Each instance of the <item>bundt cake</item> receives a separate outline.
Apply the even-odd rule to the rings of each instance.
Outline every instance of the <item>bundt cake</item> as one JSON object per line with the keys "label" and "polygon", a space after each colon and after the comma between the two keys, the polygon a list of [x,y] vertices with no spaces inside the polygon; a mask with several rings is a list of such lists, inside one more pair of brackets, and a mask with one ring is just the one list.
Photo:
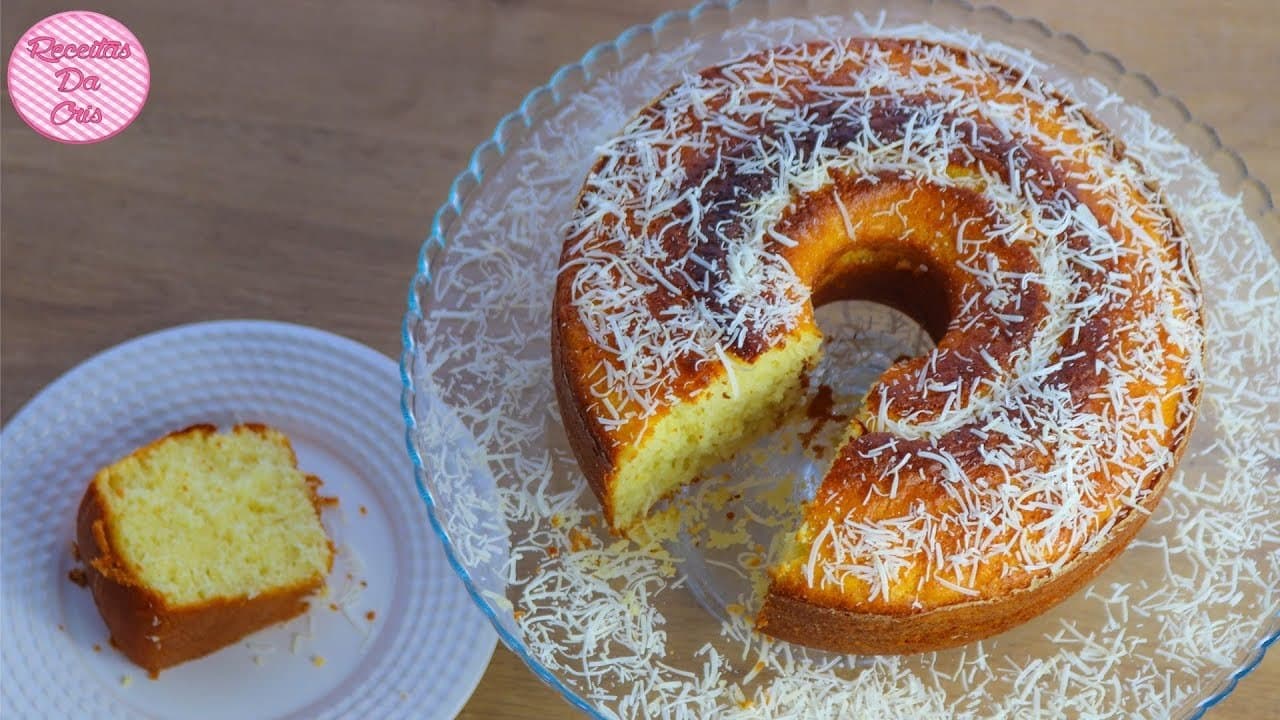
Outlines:
{"label": "bundt cake", "polygon": [[781,47],[692,74],[652,102],[605,146],[584,184],[563,247],[552,319],[553,371],[561,413],[574,453],[612,528],[624,532],[643,519],[651,506],[773,424],[802,396],[802,379],[815,363],[823,341],[812,308],[842,298],[878,301],[911,314],[937,342],[928,354],[896,362],[874,384],[781,560],[774,565],[756,627],[779,638],[840,652],[901,653],[943,648],[994,634],[1041,612],[1076,589],[1125,547],[1157,503],[1192,427],[1198,395],[1203,337],[1197,280],[1183,232],[1134,157],[1085,110],[1032,75],[972,52],[919,40],[855,39]]}
{"label": "bundt cake", "polygon": [[151,674],[214,651],[264,627],[297,616],[307,609],[306,597],[322,587],[333,562],[333,548],[320,521],[319,480],[302,474],[287,436],[264,425],[243,424],[221,434],[212,425],[197,425],[157,440],[96,473],[79,506],[76,541],[94,599],[117,648]]}

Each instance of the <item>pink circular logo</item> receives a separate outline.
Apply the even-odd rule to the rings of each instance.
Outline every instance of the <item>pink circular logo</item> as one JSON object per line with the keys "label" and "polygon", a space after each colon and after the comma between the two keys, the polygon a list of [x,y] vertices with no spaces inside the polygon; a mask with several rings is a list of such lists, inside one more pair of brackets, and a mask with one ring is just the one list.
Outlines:
{"label": "pink circular logo", "polygon": [[7,75],[10,98],[20,117],[39,134],[61,143],[82,144],[101,142],[121,132],[138,116],[148,96],[150,81],[149,64],[141,43],[124,25],[110,17],[90,11],[70,11],[53,15],[37,23],[21,36],[11,55]]}

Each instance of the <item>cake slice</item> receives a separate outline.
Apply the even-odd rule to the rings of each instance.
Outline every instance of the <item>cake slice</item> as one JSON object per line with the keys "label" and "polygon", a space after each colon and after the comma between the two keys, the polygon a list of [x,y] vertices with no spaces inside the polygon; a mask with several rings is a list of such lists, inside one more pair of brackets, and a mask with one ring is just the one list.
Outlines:
{"label": "cake slice", "polygon": [[154,677],[161,670],[210,653],[264,627],[293,618],[307,610],[306,597],[321,588],[333,562],[333,548],[320,521],[319,480],[301,473],[287,436],[261,424],[243,424],[221,434],[212,425],[197,425],[161,438],[96,473],[77,512],[77,540],[93,597],[117,648]]}

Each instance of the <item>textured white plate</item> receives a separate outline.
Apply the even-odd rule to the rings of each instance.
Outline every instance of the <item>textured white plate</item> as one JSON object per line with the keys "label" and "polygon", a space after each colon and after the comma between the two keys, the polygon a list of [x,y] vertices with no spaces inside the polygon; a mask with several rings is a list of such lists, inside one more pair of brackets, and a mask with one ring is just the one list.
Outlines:
{"label": "textured white plate", "polygon": [[[93,357],[46,388],[0,434],[0,520],[2,596],[0,714],[5,717],[137,717],[226,718],[453,717],[471,694],[491,656],[496,636],[448,565],[414,484],[399,410],[400,375],[393,361],[358,343],[314,329],[272,322],[234,321],[185,326],[144,336]],[[166,671],[155,681],[113,649],[88,591],[68,581],[76,507],[93,471],[158,436],[203,421],[226,427],[244,421],[265,422],[290,436],[303,470],[324,480],[324,493],[341,499],[338,507],[325,510],[325,524],[339,550],[328,592],[305,616],[261,632],[205,658]]]}

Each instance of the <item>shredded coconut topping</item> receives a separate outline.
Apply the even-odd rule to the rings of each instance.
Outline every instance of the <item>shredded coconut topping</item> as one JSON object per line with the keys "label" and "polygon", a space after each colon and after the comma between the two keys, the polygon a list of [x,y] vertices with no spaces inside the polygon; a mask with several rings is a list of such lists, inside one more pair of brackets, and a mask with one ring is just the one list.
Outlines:
{"label": "shredded coconut topping", "polygon": [[[681,78],[682,68],[709,66],[765,48],[839,36],[923,37],[973,49],[1038,77],[1054,75],[1030,56],[973,36],[922,26],[888,29],[855,17],[758,24],[635,59],[562,103],[551,117],[536,122],[461,213],[440,218],[450,240],[429,262],[433,280],[417,291],[426,319],[412,334],[413,408],[427,480],[456,556],[520,648],[606,717],[1085,717],[1178,715],[1214,691],[1251,656],[1260,636],[1277,630],[1280,585],[1280,490],[1273,481],[1280,466],[1280,266],[1239,198],[1225,196],[1213,171],[1144,111],[1121,101],[1101,83],[1054,77],[1056,86],[1119,132],[1128,153],[1167,193],[1204,277],[1206,350],[1201,418],[1166,498],[1115,567],[1053,612],[999,637],[954,650],[907,657],[839,657],[777,642],[750,630],[775,537],[795,519],[780,511],[813,496],[826,461],[776,447],[786,436],[772,437],[690,493],[689,507],[705,514],[683,523],[675,544],[611,539],[564,440],[551,387],[547,326],[562,229],[600,147],[649,99]],[[1108,380],[1092,389],[1101,404],[1142,380],[1153,349],[1140,345],[1091,358],[1071,359],[1072,329],[1055,319],[1108,311],[1088,303],[1125,302],[1122,288],[1146,290],[1116,277],[1112,289],[1075,297],[1068,286],[1073,273],[1111,273],[1116,264],[1140,278],[1189,278],[1189,269],[1123,264],[1124,243],[1099,240],[1080,253],[1049,243],[1032,272],[1066,280],[1033,328],[1051,354],[1046,358],[975,353],[989,381],[976,388],[932,372],[918,393],[943,398],[934,414],[917,416],[892,393],[866,400],[908,442],[923,443],[925,455],[869,445],[865,461],[889,463],[888,483],[863,488],[887,495],[902,490],[912,467],[971,469],[938,440],[991,414],[983,403],[1034,413],[1081,400],[1051,389],[1043,397],[1024,396],[1011,377],[1049,379],[1058,363],[1087,367]],[[1016,437],[1083,475],[1099,459],[1133,465],[1131,439],[1098,437],[1096,449],[1077,447],[1068,413],[1046,425],[1068,436],[1021,437],[1029,426],[1012,413],[985,431],[983,467],[1015,469],[1020,459],[998,447]],[[1096,489],[1086,482],[1058,487],[1045,480],[999,501],[1030,504],[1040,492],[1042,532],[1010,547],[1035,563],[1037,538],[1082,528],[1078,508]],[[999,219],[1020,231],[1015,244],[1082,231],[1123,240],[1126,221],[1074,213],[1028,218],[1028,192],[1011,192]],[[972,302],[1012,326],[1025,311],[997,291],[1021,286],[1023,278],[976,263],[968,273],[990,291]],[[761,235],[734,262],[748,270],[756,250],[783,257],[786,241]],[[730,322],[703,348],[712,362],[735,348]],[[941,558],[936,566],[962,569],[937,576],[968,589],[967,557]],[[683,282],[670,266],[650,261],[652,287]],[[901,518],[868,536],[890,538],[919,531]],[[958,252],[975,253],[976,221],[957,233]],[[1015,157],[1016,176],[998,173],[1006,188],[1026,187],[1027,166]],[[1135,429],[1158,421],[1139,406],[1122,422]],[[643,383],[633,384],[636,395],[655,405],[666,400]],[[752,228],[776,227],[786,208],[775,207]],[[1089,192],[1123,198],[1107,175]],[[909,146],[917,149],[931,125],[917,122]],[[1144,321],[1158,326],[1178,320],[1160,311]],[[974,533],[980,542],[1007,543],[1007,535]],[[1016,107],[991,122],[1015,127]],[[982,498],[961,495],[953,501],[982,509]],[[894,557],[887,553],[875,573],[892,573]],[[646,407],[633,397],[617,418]],[[868,331],[851,339],[855,346],[880,336]],[[644,371],[655,384],[663,372],[655,364]]]}

